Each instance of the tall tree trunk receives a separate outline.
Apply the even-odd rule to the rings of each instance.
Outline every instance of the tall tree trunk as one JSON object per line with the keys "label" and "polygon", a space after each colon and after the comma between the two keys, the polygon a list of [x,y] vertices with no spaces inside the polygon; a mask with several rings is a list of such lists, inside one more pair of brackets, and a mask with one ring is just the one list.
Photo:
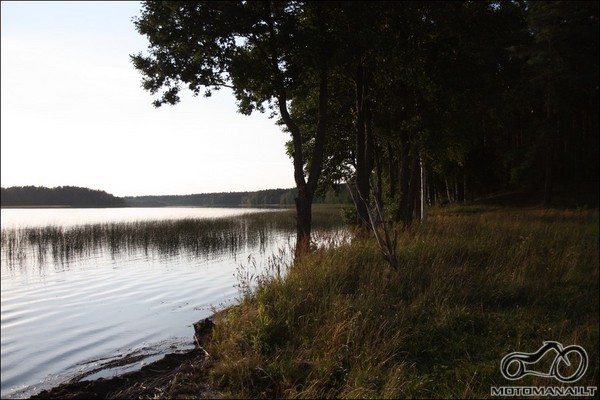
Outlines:
{"label": "tall tree trunk", "polygon": [[388,172],[388,197],[393,198],[396,193],[396,180],[398,179],[397,174],[397,166],[396,159],[392,155],[392,149],[391,144],[388,139],[387,146],[387,150]]}
{"label": "tall tree trunk", "polygon": [[410,162],[409,157],[409,144],[407,134],[406,132],[401,130],[400,135],[401,146],[400,153],[400,169],[398,209],[396,217],[396,221],[401,221],[405,222],[405,216],[407,215],[409,206],[408,204],[409,198]]}
{"label": "tall tree trunk", "polygon": [[419,159],[420,167],[420,186],[421,190],[420,197],[421,202],[420,203],[420,217],[422,223],[426,222],[427,218],[427,191],[426,174],[425,163],[421,155]]}
{"label": "tall tree trunk", "polygon": [[327,68],[325,66],[320,70],[319,103],[318,118],[315,139],[315,145],[313,149],[311,167],[307,182],[304,175],[304,161],[302,151],[302,139],[299,127],[291,117],[287,109],[285,91],[281,90],[281,94],[278,99],[280,113],[284,122],[291,133],[294,151],[292,155],[294,168],[294,176],[298,193],[295,199],[297,219],[297,232],[296,255],[306,252],[310,249],[311,234],[312,204],[318,181],[321,171],[326,135],[328,88]]}
{"label": "tall tree trunk", "polygon": [[383,172],[382,158],[380,146],[374,146],[374,157],[377,182],[375,190],[375,199],[378,205],[379,209],[379,213],[382,218],[384,218],[383,186],[382,178]]}
{"label": "tall tree trunk", "polygon": [[550,204],[552,196],[552,183],[553,179],[552,168],[552,147],[549,143],[546,147],[544,159],[544,177],[543,200],[543,205],[547,206]]}
{"label": "tall tree trunk", "polygon": [[317,188],[319,178],[321,174],[323,161],[325,144],[328,115],[328,98],[329,94],[328,87],[328,70],[326,64],[323,64],[320,69],[319,98],[318,118],[317,123],[315,139],[315,143],[311,160],[311,166],[306,187],[306,199],[301,198],[299,190],[299,199],[302,204],[300,208],[297,208],[298,220],[299,220],[298,227],[297,253],[308,251],[310,246],[311,218],[311,212],[313,199]]}
{"label": "tall tree trunk", "polygon": [[450,188],[448,182],[447,177],[444,177],[444,181],[446,189],[446,192],[449,204],[450,203],[452,203],[452,198],[450,192]]}
{"label": "tall tree trunk", "polygon": [[355,83],[356,99],[355,103],[356,119],[355,125],[356,137],[356,178],[357,194],[356,198],[357,218],[357,225],[363,229],[370,229],[368,209],[367,210],[370,193],[370,177],[373,167],[373,144],[372,131],[370,127],[370,122],[367,95],[368,84],[366,75],[367,73],[363,65],[359,64],[356,70]]}
{"label": "tall tree trunk", "polygon": [[293,155],[294,175],[296,186],[298,193],[295,199],[296,211],[297,239],[296,248],[296,255],[308,250],[310,246],[311,234],[311,216],[312,194],[306,182],[303,168],[304,164],[302,152],[302,143],[300,129],[291,118],[283,101],[279,100],[279,105],[282,118],[292,135],[292,140],[294,148]]}
{"label": "tall tree trunk", "polygon": [[467,204],[467,180],[466,171],[466,167],[464,167],[463,174],[463,203],[466,204]]}
{"label": "tall tree trunk", "polygon": [[414,181],[415,184],[415,188],[410,190],[414,190],[414,218],[421,221],[422,217],[421,208],[422,183],[421,176],[420,157],[414,157],[417,160],[416,165],[416,172],[415,170],[416,177]]}
{"label": "tall tree trunk", "polygon": [[312,195],[309,191],[306,184],[305,186],[298,187],[298,194],[295,199],[297,220],[297,233],[296,254],[304,253],[310,249],[311,233],[312,207]]}
{"label": "tall tree trunk", "polygon": [[[295,199],[297,219],[297,233],[296,256],[310,251],[311,234],[312,204],[318,181],[321,173],[325,146],[327,121],[328,117],[328,69],[327,60],[329,56],[328,51],[324,45],[318,54],[319,70],[319,95],[318,112],[314,146],[311,158],[311,166],[307,181],[304,174],[304,160],[302,150],[302,135],[299,127],[291,117],[287,108],[288,98],[283,77],[279,68],[279,57],[275,43],[276,38],[274,22],[271,16],[270,3],[266,2],[267,23],[271,38],[272,54],[271,65],[277,84],[277,99],[281,118],[292,135],[293,151],[292,155],[294,170],[294,174],[298,195]],[[324,38],[326,34],[325,20],[320,13],[320,5],[316,4],[320,31]]]}
{"label": "tall tree trunk", "polygon": [[543,205],[547,207],[550,203],[552,195],[553,181],[553,156],[552,158],[554,143],[553,136],[552,115],[549,97],[551,96],[547,94],[546,114],[547,126],[544,160],[544,176],[543,199]]}
{"label": "tall tree trunk", "polygon": [[418,197],[419,191],[420,181],[419,160],[416,156],[412,158],[410,165],[410,177],[407,200],[407,206],[404,212],[404,225],[407,227],[411,225],[413,220],[413,215]]}
{"label": "tall tree trunk", "polygon": [[458,202],[460,201],[460,197],[459,190],[458,179],[455,175],[453,179],[454,187],[454,202]]}

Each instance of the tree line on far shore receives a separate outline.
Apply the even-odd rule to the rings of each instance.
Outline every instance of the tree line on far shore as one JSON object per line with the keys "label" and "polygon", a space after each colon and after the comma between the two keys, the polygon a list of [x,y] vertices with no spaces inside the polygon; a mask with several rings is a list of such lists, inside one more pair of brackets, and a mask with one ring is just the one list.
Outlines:
{"label": "tree line on far shore", "polygon": [[[184,195],[158,195],[117,197],[104,191],[72,186],[65,186],[52,188],[31,186],[1,188],[1,207],[23,207],[60,206],[83,207],[109,207],[113,206],[146,207],[181,206],[247,206],[270,205],[293,205],[296,194],[296,189],[271,189],[249,192],[235,192],[207,193]],[[322,192],[316,198],[314,203],[327,204],[351,204],[351,198],[346,186],[339,185]]]}
{"label": "tree line on far shore", "polygon": [[48,206],[96,207],[100,206],[106,207],[125,206],[125,200],[108,193],[104,191],[72,186],[62,186],[53,188],[30,186],[24,186],[22,187],[15,187],[1,188],[1,206],[6,207],[29,206],[33,207]]}
{"label": "tree line on far shore", "polygon": [[[123,197],[128,206],[154,206],[158,207],[163,206],[245,206],[272,205],[293,206],[296,195],[296,188],[283,189],[279,188],[256,191],[238,192],[207,193],[184,195],[160,195],[128,197]],[[323,191],[315,199],[315,203],[322,204],[351,204],[351,197],[347,188],[345,185],[338,185]]]}

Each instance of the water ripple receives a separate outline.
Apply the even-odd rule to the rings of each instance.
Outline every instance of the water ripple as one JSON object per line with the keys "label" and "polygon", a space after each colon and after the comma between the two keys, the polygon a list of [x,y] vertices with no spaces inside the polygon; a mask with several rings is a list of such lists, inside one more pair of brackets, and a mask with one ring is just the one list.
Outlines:
{"label": "water ripple", "polygon": [[[14,264],[8,265],[3,246],[1,267],[2,293],[1,301],[2,351],[0,398],[25,398],[78,374],[102,366],[102,359],[109,359],[150,348],[165,353],[174,342],[178,347],[193,346],[193,332],[192,323],[210,315],[211,307],[231,303],[237,294],[235,274],[240,264],[248,264],[249,257],[264,261],[265,255],[286,243],[287,235],[264,237],[270,247],[260,249],[260,241],[237,243],[232,235],[232,249],[209,253],[196,242],[183,242],[185,251],[174,251],[168,247],[146,251],[126,246],[112,248],[96,247],[65,257],[50,251],[45,254],[28,248],[18,248]],[[220,240],[218,231],[207,235]]]}

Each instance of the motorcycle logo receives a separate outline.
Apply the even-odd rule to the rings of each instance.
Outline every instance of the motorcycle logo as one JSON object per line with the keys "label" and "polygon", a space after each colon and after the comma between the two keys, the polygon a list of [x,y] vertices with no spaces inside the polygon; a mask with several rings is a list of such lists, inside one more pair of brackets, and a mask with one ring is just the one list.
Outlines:
{"label": "motorcycle logo", "polygon": [[[554,341],[544,341],[543,346],[533,353],[512,352],[507,355],[501,360],[501,372],[504,377],[510,380],[516,380],[528,375],[550,378],[554,378],[564,383],[570,383],[575,382],[581,378],[586,372],[588,365],[588,356],[585,350],[581,347],[577,345],[572,345],[564,347],[561,343]],[[556,352],[555,358],[552,362],[548,372],[542,372],[528,369],[527,366],[535,364],[543,358],[545,354],[552,351]],[[571,362],[576,362],[580,362],[578,368],[570,375],[563,375],[560,368],[564,365],[571,368]],[[516,372],[514,369],[516,364]]]}

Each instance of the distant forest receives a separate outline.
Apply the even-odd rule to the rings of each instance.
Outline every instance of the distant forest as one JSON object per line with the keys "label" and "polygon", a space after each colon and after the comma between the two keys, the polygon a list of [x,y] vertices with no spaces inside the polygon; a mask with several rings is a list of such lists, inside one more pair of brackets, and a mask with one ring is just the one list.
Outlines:
{"label": "distant forest", "polygon": [[[296,194],[296,189],[270,189],[251,192],[233,192],[211,193],[184,195],[148,196],[128,197],[124,197],[125,202],[129,206],[145,207],[152,206],[158,207],[163,206],[248,206],[271,205],[293,205]],[[346,185],[339,185],[334,188],[330,188],[321,195],[315,198],[315,203],[338,204],[351,204],[351,198]]]}
{"label": "distant forest", "polygon": [[52,188],[29,186],[17,187],[1,188],[1,207],[20,206],[60,206],[83,207],[92,207],[99,206],[106,207],[125,206],[125,201],[121,198],[117,197],[100,190],[94,190],[86,188],[70,186],[64,186]]}
{"label": "distant forest", "polygon": [[[152,207],[175,206],[247,206],[270,205],[293,205],[296,194],[296,189],[273,189],[250,192],[232,192],[183,195],[162,195],[130,197],[117,197],[100,190],[93,190],[86,188],[67,186],[52,188],[30,186],[18,187],[1,188],[1,207],[24,207],[59,206],[82,207]],[[346,186],[339,185],[326,191],[316,198],[316,203],[338,204],[343,203],[351,204],[351,198]]]}

